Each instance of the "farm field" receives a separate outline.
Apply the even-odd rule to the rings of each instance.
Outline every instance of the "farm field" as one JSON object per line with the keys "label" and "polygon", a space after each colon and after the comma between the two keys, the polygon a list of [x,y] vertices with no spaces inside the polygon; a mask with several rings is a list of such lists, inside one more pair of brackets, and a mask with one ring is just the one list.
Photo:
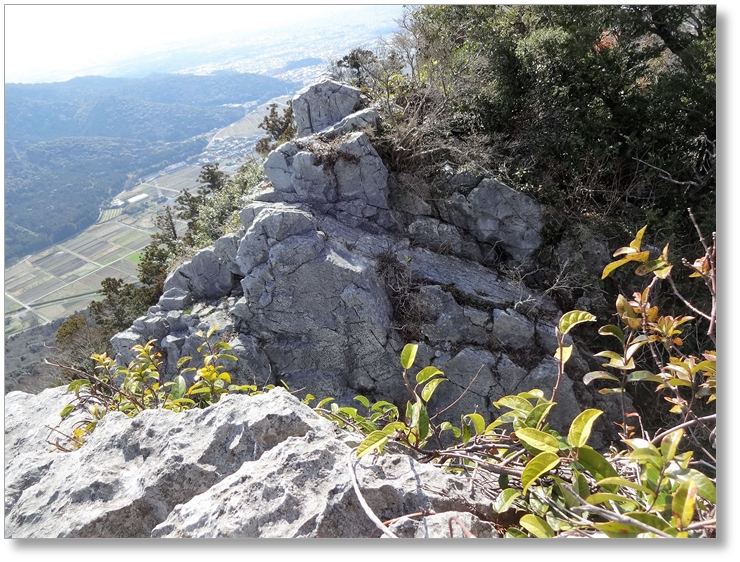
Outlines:
{"label": "farm field", "polygon": [[194,189],[201,170],[199,166],[190,166],[135,187],[115,197],[124,201],[144,193],[148,195],[145,199],[126,206],[102,211],[98,222],[83,232],[40,253],[26,258],[5,270],[5,292],[4,307],[6,336],[67,316],[86,307],[97,298],[101,282],[108,277],[120,278],[127,282],[136,282],[141,251],[149,242],[151,234],[155,232],[154,217],[164,204],[173,204],[174,199],[184,188]]}
{"label": "farm field", "polygon": [[[125,202],[138,195],[147,194],[144,199],[119,207],[101,210],[98,222],[83,232],[40,253],[29,256],[5,270],[5,295],[4,308],[6,336],[68,316],[74,312],[85,308],[96,298],[102,281],[108,277],[122,278],[126,283],[136,281],[141,252],[156,229],[154,220],[157,212],[165,205],[174,206],[176,197],[186,189],[195,191],[198,184],[197,180],[202,170],[200,165],[190,165],[170,173],[153,177],[131,189],[119,193],[114,197]],[[269,112],[269,103],[276,102],[281,111],[290,97],[282,96],[258,107],[243,118],[215,134],[214,138],[245,138],[265,134],[258,126]],[[223,168],[228,173],[232,173],[231,169]],[[184,224],[178,220],[178,228]]]}

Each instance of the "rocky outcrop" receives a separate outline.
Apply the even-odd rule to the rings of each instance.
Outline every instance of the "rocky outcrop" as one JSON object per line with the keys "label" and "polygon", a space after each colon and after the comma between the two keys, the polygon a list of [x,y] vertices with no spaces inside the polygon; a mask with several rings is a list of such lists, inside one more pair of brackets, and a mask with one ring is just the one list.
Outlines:
{"label": "rocky outcrop", "polygon": [[471,489],[469,478],[452,475],[403,454],[388,453],[375,461],[369,456],[358,461],[349,455],[358,442],[280,388],[256,397],[230,395],[208,409],[175,413],[165,410],[149,410],[132,419],[118,413],[108,413],[83,447],[73,452],[49,451],[44,423],[56,427],[60,410],[70,399],[59,387],[35,395],[13,392],[6,396],[5,443],[5,538],[166,537],[235,538],[258,537],[370,537],[376,528],[363,509],[353,488],[352,473],[356,474],[363,498],[377,516],[386,521],[422,511],[438,514],[434,526],[402,518],[395,527],[401,536],[449,536],[444,517],[457,516],[482,537],[497,536],[491,524],[481,520],[492,516],[489,500]]}
{"label": "rocky outcrop", "polygon": [[[532,267],[541,241],[545,210],[529,197],[475,171],[446,168],[442,197],[425,199],[411,192],[389,195],[394,183],[368,134],[380,117],[374,108],[362,108],[359,90],[326,80],[301,91],[292,102],[300,137],[270,153],[265,163],[266,181],[240,213],[242,229],[219,240],[170,273],[158,304],[112,340],[119,365],[132,361],[132,346],[156,339],[164,360],[163,380],[176,376],[179,358],[192,355],[191,367],[203,364],[198,349],[211,329],[213,338],[228,342],[237,361],[226,364],[235,384],[286,384],[299,396],[333,397],[339,405],[354,405],[357,393],[404,407],[408,397],[397,356],[409,339],[420,343],[414,372],[425,365],[436,365],[449,380],[438,387],[429,408],[457,424],[464,413],[479,412],[489,421],[501,414],[492,404],[502,396],[538,388],[549,395],[557,378],[555,326],[561,312],[551,299],[495,268],[505,262],[509,271]],[[211,408],[178,414],[148,410],[132,420],[109,413],[84,448],[66,455],[46,453],[41,420],[54,427],[66,396],[57,388],[37,397],[12,393],[6,397],[6,536],[305,537],[369,536],[375,529],[360,506],[349,479],[347,455],[358,439],[342,434],[282,389],[252,398],[232,395]],[[354,464],[365,497],[381,519],[399,518],[391,527],[400,537],[446,536],[461,523],[480,536],[497,535],[486,519],[488,501],[471,495],[469,483],[399,453]],[[576,345],[548,423],[563,434],[581,409],[593,406],[607,411],[591,435],[594,447],[608,445],[615,404],[578,381],[590,366]],[[600,253],[597,246],[581,245],[581,260]],[[401,517],[421,510],[428,514],[421,519]],[[560,257],[578,252],[563,245]]]}
{"label": "rocky outcrop", "polygon": [[[267,157],[264,168],[268,180],[240,213],[242,229],[200,252],[170,275],[159,303],[112,342],[122,364],[131,360],[130,346],[160,339],[168,377],[174,376],[179,357],[193,355],[192,366],[199,366],[197,348],[204,342],[199,333],[218,325],[215,335],[234,345],[236,382],[253,384],[286,382],[289,387],[350,404],[357,393],[403,405],[408,397],[399,373],[398,354],[407,340],[414,338],[429,351],[424,359],[445,371],[453,382],[440,386],[435,397],[440,408],[456,400],[477,372],[476,383],[449,413],[452,420],[466,407],[491,417],[499,414],[492,404],[501,395],[521,392],[533,380],[546,387],[554,382],[539,375],[541,363],[555,351],[554,324],[561,313],[551,299],[499,273],[491,264],[507,259],[510,269],[530,265],[539,246],[544,210],[531,198],[472,170],[443,169],[445,197],[428,202],[408,192],[394,210],[389,202],[389,175],[367,132],[379,121],[375,108],[362,108],[358,89],[327,80],[302,90],[292,101],[300,137],[277,148]],[[580,403],[567,383],[560,390],[563,405],[553,410],[553,425],[565,425]],[[572,377],[585,373],[589,367],[575,352],[570,371]],[[588,391],[579,394],[584,407],[592,407],[603,398]]]}

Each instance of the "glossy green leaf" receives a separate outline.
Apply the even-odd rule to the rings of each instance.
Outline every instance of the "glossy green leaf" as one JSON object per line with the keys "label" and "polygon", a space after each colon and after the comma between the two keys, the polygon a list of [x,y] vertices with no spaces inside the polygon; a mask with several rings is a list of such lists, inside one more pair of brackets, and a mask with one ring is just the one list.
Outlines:
{"label": "glossy green leaf", "polygon": [[174,399],[179,399],[185,396],[187,389],[187,385],[185,380],[183,376],[179,375],[174,378],[172,382],[174,383],[171,387],[171,394]]}
{"label": "glossy green leaf", "polygon": [[192,356],[182,356],[177,362],[177,368],[180,369],[184,364],[192,359]]}
{"label": "glossy green leaf", "polygon": [[431,366],[427,366],[419,372],[416,376],[416,380],[417,384],[421,384],[425,382],[433,377],[437,375],[443,375],[443,372],[435,367]]}
{"label": "glossy green leaf", "polygon": [[671,474],[671,476],[682,482],[689,480],[693,480],[697,486],[697,492],[699,496],[712,503],[716,503],[716,488],[713,482],[704,474],[698,470],[689,468],[690,469],[684,469],[676,473]]}
{"label": "glossy green leaf", "polygon": [[223,341],[219,341],[213,346],[217,349],[230,350],[233,348],[228,343]]}
{"label": "glossy green leaf", "polygon": [[554,538],[555,532],[552,528],[544,519],[532,514],[526,514],[520,519],[519,524],[537,538]]}
{"label": "glossy green leaf", "polygon": [[475,434],[480,435],[484,433],[485,429],[485,419],[480,414],[476,413],[472,413],[463,416],[463,421],[470,421],[473,425],[475,429]]}
{"label": "glossy green leaf", "polygon": [[357,449],[356,454],[358,459],[374,450],[378,450],[378,453],[382,454],[383,450],[389,439],[388,435],[382,431],[373,431],[361,442]]}
{"label": "glossy green leaf", "polygon": [[436,378],[429,381],[423,388],[421,394],[422,399],[426,402],[430,400],[433,394],[436,389],[440,384],[449,379],[443,378]]}
{"label": "glossy green leaf", "polygon": [[595,321],[596,317],[592,314],[588,312],[579,310],[574,310],[564,314],[560,319],[558,326],[558,330],[562,335],[566,335],[573,327],[581,323]]}
{"label": "glossy green leaf", "polygon": [[332,397],[328,397],[323,399],[317,404],[316,408],[322,408],[327,404],[333,401],[335,399]]}
{"label": "glossy green leaf", "polygon": [[651,372],[642,370],[643,371],[635,371],[628,374],[626,380],[629,382],[637,382],[641,381],[652,382],[656,382],[663,383],[663,378],[655,375]]}
{"label": "glossy green leaf", "polygon": [[[607,477],[618,476],[618,474],[612,465],[604,457],[589,446],[584,446],[577,449],[578,453],[578,462],[596,479],[602,479]],[[605,487],[609,491],[616,492],[618,488],[615,486]]]}
{"label": "glossy green leaf", "polygon": [[418,348],[418,344],[406,344],[403,349],[400,358],[401,364],[404,369],[409,369],[413,364],[415,360],[416,355]]}
{"label": "glossy green leaf", "polygon": [[210,394],[211,392],[210,388],[206,386],[201,386],[203,387],[191,387],[188,392],[188,395],[199,394]]}
{"label": "glossy green leaf", "polygon": [[573,475],[572,480],[572,487],[574,491],[582,498],[586,498],[590,493],[590,487],[588,482],[581,472],[574,468],[572,468]]}
{"label": "glossy green leaf", "polygon": [[534,406],[527,400],[517,396],[507,395],[492,403],[495,407],[499,408],[503,406],[516,410],[520,410],[526,414],[530,413]]}
{"label": "glossy green leaf", "polygon": [[572,344],[567,346],[559,347],[554,354],[554,358],[560,363],[564,365],[571,358],[573,348]]}
{"label": "glossy green leaf", "polygon": [[218,359],[224,360],[224,359],[236,362],[238,361],[238,357],[235,356],[230,354],[223,354],[223,353],[218,355]]}
{"label": "glossy green leaf", "polygon": [[354,401],[355,400],[359,402],[368,409],[370,407],[370,403],[368,399],[364,396],[360,395],[354,397]]}
{"label": "glossy green leaf", "polygon": [[423,403],[420,402],[417,404],[419,413],[418,426],[418,434],[420,441],[424,440],[428,437],[430,428],[429,421],[428,413],[427,409]]}
{"label": "glossy green leaf", "polygon": [[620,342],[624,344],[625,339],[624,334],[621,328],[615,325],[606,325],[599,328],[598,333],[601,335],[610,335],[616,337]]}
{"label": "glossy green leaf", "polygon": [[208,331],[206,337],[206,339],[210,339],[211,337],[215,332],[218,328],[218,325],[213,325]]}
{"label": "glossy green leaf", "polygon": [[515,527],[509,527],[505,533],[504,538],[531,538],[526,533]]}
{"label": "glossy green leaf", "polygon": [[439,427],[440,431],[451,431],[455,437],[460,437],[461,433],[461,430],[448,421],[443,421]]}
{"label": "glossy green leaf", "polygon": [[598,493],[592,494],[586,497],[585,501],[592,505],[597,505],[610,502],[625,503],[636,505],[636,501],[633,499],[613,493],[608,493],[600,492]]}
{"label": "glossy green leaf", "polygon": [[587,442],[592,430],[593,425],[597,418],[604,413],[596,409],[586,409],[575,418],[571,424],[567,440],[572,447],[577,448],[584,446]]}
{"label": "glossy green leaf", "polygon": [[638,527],[610,521],[611,522],[595,523],[594,527],[602,532],[611,538],[635,538],[644,531]]}
{"label": "glossy green leaf", "polygon": [[522,495],[514,488],[507,488],[498,494],[492,505],[493,508],[496,513],[502,513],[508,510],[516,499]]}
{"label": "glossy green leaf", "polygon": [[394,421],[387,424],[383,427],[382,432],[389,436],[396,432],[398,430],[400,430],[405,433],[408,431],[407,425],[402,422],[398,421]]}
{"label": "glossy green leaf", "polygon": [[530,427],[525,427],[516,431],[516,435],[519,439],[519,440],[528,444],[535,449],[541,452],[557,453],[560,449],[557,439],[549,434]]}
{"label": "glossy green leaf", "polygon": [[560,457],[552,452],[542,452],[529,461],[525,467],[522,474],[521,480],[523,487],[523,493],[525,493],[531,484],[538,478],[542,476],[558,465],[560,461]]}
{"label": "glossy green leaf", "polygon": [[652,491],[648,488],[640,484],[627,479],[622,477],[608,477],[597,481],[597,485],[604,487],[614,485],[634,489],[648,494],[652,494]]}
{"label": "glossy green leaf", "polygon": [[554,403],[550,402],[545,402],[535,406],[532,410],[527,416],[525,420],[525,426],[534,428],[538,430],[541,421],[554,405]]}
{"label": "glossy green leaf", "polygon": [[587,385],[594,380],[599,380],[599,379],[615,381],[616,382],[620,382],[618,378],[604,371],[593,371],[586,374],[583,378],[583,382]]}
{"label": "glossy green leaf", "polygon": [[673,499],[671,503],[671,509],[674,520],[680,528],[684,529],[691,524],[694,514],[697,491],[697,484],[692,480],[687,480],[681,484],[673,495]]}
{"label": "glossy green leaf", "polygon": [[679,429],[666,435],[661,441],[660,447],[662,455],[667,462],[673,459],[676,453],[679,443],[683,436],[683,429]]}

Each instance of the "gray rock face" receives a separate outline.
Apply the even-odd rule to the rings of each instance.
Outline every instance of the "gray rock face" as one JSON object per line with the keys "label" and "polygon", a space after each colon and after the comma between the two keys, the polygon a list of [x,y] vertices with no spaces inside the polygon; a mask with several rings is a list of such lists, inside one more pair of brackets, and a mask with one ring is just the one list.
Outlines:
{"label": "gray rock face", "polygon": [[[59,411],[70,397],[57,387],[34,396],[14,391],[6,396],[5,451],[6,516],[5,525],[7,538],[162,537],[369,537],[375,528],[361,507],[352,485],[348,457],[358,440],[340,431],[281,388],[255,397],[229,395],[210,408],[177,414],[166,410],[148,410],[131,419],[119,413],[108,413],[83,447],[70,453],[49,452],[38,421],[56,425]],[[387,454],[375,464],[369,457],[351,461],[364,498],[379,517],[388,520],[419,511],[451,512],[485,535],[490,529],[466,516],[471,509],[490,514],[489,500],[470,492],[467,478],[451,475],[402,454]],[[435,527],[427,536],[446,536]]]}
{"label": "gray rock face", "polygon": [[360,101],[360,90],[356,88],[327,79],[307,87],[298,92],[293,99],[292,105],[297,127],[297,137],[302,137],[317,133],[328,127],[332,126],[353,112]]}
{"label": "gray rock face", "polygon": [[[422,180],[406,177],[402,183],[413,188],[389,199],[389,185],[394,185],[366,130],[378,124],[379,114],[374,108],[355,111],[360,99],[358,90],[324,80],[302,91],[292,102],[301,136],[270,153],[263,168],[269,181],[240,212],[242,228],[195,255],[169,276],[160,303],[112,341],[120,364],[132,361],[131,346],[157,338],[165,361],[164,380],[175,376],[180,357],[193,355],[190,366],[199,367],[202,333],[217,325],[214,337],[230,343],[239,362],[227,366],[236,384],[286,383],[293,389],[319,397],[333,396],[341,405],[354,405],[353,396],[363,394],[372,400],[389,400],[403,408],[408,397],[400,373],[398,354],[409,339],[417,339],[428,352],[424,357],[448,373],[451,382],[438,387],[439,408],[454,401],[480,369],[479,378],[447,418],[457,423],[460,414],[475,411],[497,416],[492,400],[527,389],[533,368],[555,351],[554,327],[561,313],[552,300],[494,269],[502,254],[508,255],[507,266],[528,268],[540,243],[543,214],[541,207],[528,197],[473,170],[445,168],[438,197]],[[578,393],[584,407],[590,407],[600,399],[589,390]],[[569,365],[579,374],[585,363],[576,351]],[[547,376],[537,384],[553,384]]]}
{"label": "gray rock face", "polygon": [[438,204],[440,214],[444,220],[472,233],[478,241],[494,245],[500,244],[502,248],[520,262],[526,262],[532,259],[532,255],[541,243],[539,233],[544,225],[543,213],[540,205],[527,196],[497,181],[484,179],[466,196],[458,192]]}

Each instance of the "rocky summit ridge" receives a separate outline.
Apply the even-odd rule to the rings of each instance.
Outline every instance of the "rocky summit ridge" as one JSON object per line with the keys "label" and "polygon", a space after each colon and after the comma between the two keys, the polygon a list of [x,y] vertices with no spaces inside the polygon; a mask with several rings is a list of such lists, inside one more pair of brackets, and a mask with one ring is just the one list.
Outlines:
{"label": "rocky summit ridge", "polygon": [[[240,212],[241,229],[218,240],[169,274],[159,303],[112,340],[120,365],[132,360],[132,346],[156,339],[165,359],[165,379],[174,377],[180,357],[197,356],[203,333],[217,325],[215,336],[229,342],[238,361],[229,368],[234,384],[285,384],[298,395],[333,396],[339,404],[349,405],[357,394],[403,406],[408,398],[397,360],[409,333],[420,344],[416,365],[435,365],[450,381],[438,387],[429,411],[444,410],[451,421],[476,410],[489,420],[499,414],[491,403],[502,396],[536,388],[551,391],[557,377],[555,324],[561,313],[551,299],[497,272],[495,262],[527,266],[535,261],[546,210],[530,198],[493,179],[447,166],[446,195],[430,202],[410,192],[390,194],[393,181],[368,135],[382,117],[355,88],[326,79],[299,91],[292,103],[300,137],[273,150],[263,165],[267,180]],[[399,536],[449,536],[449,518],[459,517],[478,536],[497,536],[487,518],[491,498],[477,497],[463,477],[446,474],[398,451],[376,460],[347,461],[359,438],[345,434],[281,388],[255,397],[231,395],[210,408],[179,413],[147,410],[132,420],[115,413],[107,415],[82,449],[69,453],[48,453],[43,424],[54,426],[68,398],[62,389],[50,389],[35,396],[13,391],[5,397],[6,537],[368,537],[376,530],[359,503],[350,477],[354,472],[364,497],[382,520],[401,518],[390,527]],[[614,405],[565,376],[550,423],[562,433],[582,408],[599,407],[609,416]],[[569,366],[576,375],[589,369],[576,347]],[[431,514],[421,519],[402,518],[419,510]],[[609,436],[594,434],[595,447],[606,443]]]}

